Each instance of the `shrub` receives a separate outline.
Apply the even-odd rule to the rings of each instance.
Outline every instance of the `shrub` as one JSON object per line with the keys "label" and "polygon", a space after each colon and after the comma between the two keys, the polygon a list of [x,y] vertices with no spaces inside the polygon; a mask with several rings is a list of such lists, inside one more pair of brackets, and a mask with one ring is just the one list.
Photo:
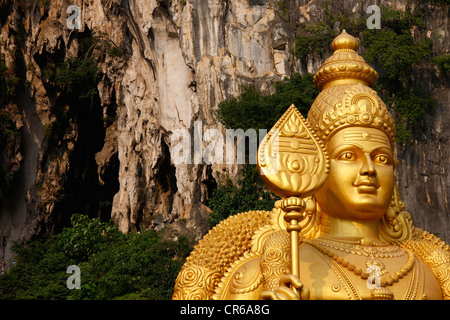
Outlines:
{"label": "shrub", "polygon": [[147,231],[139,234],[133,233],[128,235],[116,244],[100,251],[91,258],[89,263],[81,264],[81,272],[84,276],[81,290],[73,291],[69,298],[74,299],[131,299],[171,299],[175,279],[180,270],[187,251],[178,256],[181,246],[188,243],[183,240],[176,242],[168,241],[162,242],[158,233]]}
{"label": "shrub", "polygon": [[272,210],[274,203],[279,198],[266,189],[260,178],[256,165],[246,164],[242,170],[243,178],[239,181],[236,187],[229,177],[225,177],[218,185],[217,189],[215,189],[209,202],[209,206],[212,211],[208,220],[210,229],[221,221],[229,217],[238,213],[253,210]]}
{"label": "shrub", "polygon": [[16,94],[16,88],[21,80],[16,75],[14,66],[8,67],[5,60],[4,54],[2,54],[0,58],[0,106],[7,103],[11,101],[11,100]]}
{"label": "shrub", "polygon": [[403,82],[407,80],[409,71],[431,55],[431,40],[427,39],[414,40],[410,33],[409,29],[405,29],[398,33],[396,31],[387,29],[378,30],[372,29],[364,32],[363,45],[367,50],[363,55],[368,62],[375,63],[381,67],[382,77],[397,80]]}
{"label": "shrub", "polygon": [[58,66],[55,77],[55,83],[58,89],[70,93],[75,93],[79,100],[86,100],[98,94],[97,85],[99,80],[97,64],[93,58],[77,57],[69,57],[59,66]]}
{"label": "shrub", "polygon": [[[17,262],[8,272],[0,276],[0,299],[170,299],[176,277],[192,247],[184,237],[176,241],[162,241],[160,235],[152,230],[139,233],[122,234],[111,222],[104,223],[97,219],[91,219],[83,215],[74,215],[71,220],[73,225],[56,235],[45,234],[24,244],[16,243],[13,247]],[[81,270],[81,290],[70,290],[65,286],[69,276],[66,272],[68,265],[78,265]]]}
{"label": "shrub", "polygon": [[256,130],[263,129],[270,130],[283,113],[288,109],[291,104],[295,104],[302,114],[306,117],[308,111],[318,93],[317,89],[313,83],[311,74],[304,75],[294,74],[291,78],[280,81],[275,84],[275,93],[271,95],[264,95],[251,86],[245,87],[242,93],[238,96],[222,102],[218,104],[217,116],[219,121],[229,128],[246,130],[252,128]]}
{"label": "shrub", "polygon": [[324,47],[331,42],[336,35],[329,23],[319,22],[313,25],[308,25],[304,26],[301,33],[295,37],[295,43],[293,51],[296,57],[300,59],[303,59],[307,57],[307,55],[312,53],[317,55],[321,54]]}
{"label": "shrub", "polygon": [[366,50],[363,56],[368,62],[378,66],[380,76],[376,88],[384,101],[394,109],[397,123],[396,138],[397,142],[401,144],[407,143],[411,140],[413,129],[419,125],[427,111],[434,107],[435,102],[431,95],[420,91],[411,80],[411,74],[414,68],[427,61],[431,55],[432,42],[429,38],[414,39],[410,30],[414,28],[422,30],[425,24],[419,15],[408,10],[404,11],[393,10],[387,7],[382,7],[382,20],[384,26],[382,30],[368,29],[363,32],[363,39],[362,43]]}
{"label": "shrub", "polygon": [[[362,52],[363,57],[376,68],[379,74],[379,79],[375,88],[385,103],[393,107],[396,120],[400,127],[396,131],[396,139],[400,144],[410,142],[414,128],[420,128],[420,123],[424,115],[436,104],[430,94],[422,92],[422,88],[414,84],[411,78],[412,71],[419,65],[427,63],[431,55],[432,41],[425,37],[413,37],[410,30],[415,30],[416,34],[420,33],[424,34],[425,25],[418,8],[415,12],[408,10],[395,10],[385,6],[381,7],[381,16],[382,26],[381,30],[367,28],[364,19],[355,15],[348,17],[344,13],[331,9],[327,0],[324,4],[324,20],[311,25],[304,25],[296,37],[293,52],[297,58],[304,58],[309,54],[321,54],[324,46],[328,45],[337,34],[334,30],[336,25],[340,30],[345,29],[351,34],[361,36]],[[433,61],[443,73],[448,72],[448,57],[443,56],[434,59]],[[406,107],[409,103],[413,107]]]}
{"label": "shrub", "polygon": [[0,299],[18,299],[22,300],[39,299],[47,299],[51,300],[60,299],[64,299],[68,292],[65,283],[67,276],[65,272],[66,268],[74,262],[66,260],[61,253],[49,253],[54,243],[54,236],[46,235],[45,236],[29,241],[24,245],[17,243],[13,245],[12,249],[16,254],[16,264],[12,266],[8,272],[0,276]]}
{"label": "shrub", "polygon": [[63,229],[61,233],[56,236],[54,245],[51,249],[61,253],[69,260],[80,262],[88,261],[93,254],[100,252],[108,248],[108,246],[119,242],[123,234],[118,231],[116,226],[111,221],[106,223],[102,222],[98,219],[90,219],[85,215],[76,214],[71,217],[71,227]]}
{"label": "shrub", "polygon": [[442,73],[446,76],[450,75],[450,54],[446,54],[448,55],[444,55],[433,58],[432,63],[436,65],[440,71]]}
{"label": "shrub", "polygon": [[6,109],[0,109],[0,147],[7,146],[6,150],[11,153],[16,137],[19,133],[16,126],[11,112]]}
{"label": "shrub", "polygon": [[[221,102],[218,107],[217,114],[219,121],[229,128],[246,130],[252,128],[256,130],[263,129],[270,130],[291,104],[295,105],[305,117],[319,91],[313,83],[311,74],[304,75],[294,74],[291,78],[280,81],[275,84],[275,94],[265,95],[250,86],[245,88],[240,96]],[[212,211],[208,220],[210,228],[232,215],[251,210],[272,210],[274,202],[279,198],[266,189],[260,178],[256,165],[246,164],[242,170],[243,178],[235,186],[229,177],[224,177],[213,192],[208,204]]]}

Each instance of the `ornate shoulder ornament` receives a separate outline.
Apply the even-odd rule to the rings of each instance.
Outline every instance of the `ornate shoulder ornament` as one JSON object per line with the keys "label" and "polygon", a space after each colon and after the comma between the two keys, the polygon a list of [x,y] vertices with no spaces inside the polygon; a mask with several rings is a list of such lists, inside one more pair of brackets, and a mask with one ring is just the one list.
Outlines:
{"label": "ornate shoulder ornament", "polygon": [[434,235],[422,230],[416,228],[415,232],[415,236],[411,239],[397,242],[396,244],[400,247],[411,250],[424,262],[428,265],[438,281],[441,288],[444,300],[450,300],[450,247],[443,241]]}
{"label": "ornate shoulder ornament", "polygon": [[250,249],[252,245],[252,237],[256,230],[270,223],[270,212],[266,211],[249,211],[232,216],[211,229],[208,234],[203,237],[194,248],[176,279],[173,297],[174,300],[208,300],[212,299],[220,282],[230,268],[235,267],[234,262],[245,255]]}

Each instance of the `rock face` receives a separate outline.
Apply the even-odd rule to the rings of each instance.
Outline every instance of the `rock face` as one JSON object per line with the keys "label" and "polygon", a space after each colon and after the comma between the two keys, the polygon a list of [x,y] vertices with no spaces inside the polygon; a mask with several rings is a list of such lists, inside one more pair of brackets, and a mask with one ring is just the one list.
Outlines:
{"label": "rock face", "polygon": [[[213,114],[214,107],[221,101],[238,94],[244,84],[254,83],[267,88],[272,81],[286,74],[287,70],[275,67],[274,52],[272,43],[278,35],[272,28],[275,18],[275,10],[265,5],[252,5],[244,1],[202,1],[172,2],[170,6],[150,1],[143,5],[128,3],[126,9],[134,24],[132,37],[140,41],[132,41],[133,52],[122,81],[124,94],[123,105],[118,111],[118,152],[121,165],[119,175],[120,189],[114,198],[112,215],[122,231],[127,231],[141,223],[146,227],[161,227],[167,223],[182,219],[198,238],[207,230],[206,220],[209,212],[204,205],[208,191],[205,184],[217,171],[228,170],[236,174],[237,166],[196,164],[191,156],[191,164],[182,163],[176,165],[171,161],[173,146],[171,136],[176,130],[185,129],[192,134],[195,122],[202,124],[200,128],[203,133],[209,128],[221,128]],[[277,61],[284,61],[278,49]],[[277,74],[278,69],[284,74]]]}
{"label": "rock face", "polygon": [[435,90],[433,95],[438,103],[432,114],[426,117],[426,122],[429,129],[416,139],[412,145],[401,147],[398,153],[399,163],[397,170],[398,182],[403,200],[408,211],[412,214],[414,223],[423,229],[436,234],[448,242],[450,238],[449,221],[449,188],[450,184],[449,169],[449,143],[450,125],[448,121],[449,117],[450,93],[449,89],[440,88]]}
{"label": "rock face", "polygon": [[[322,57],[310,55],[305,61],[296,60],[291,52],[298,22],[311,23],[323,18],[322,1],[222,0],[107,0],[79,0],[11,1],[1,1],[1,52],[10,64],[15,62],[17,71],[27,84],[19,94],[16,125],[22,134],[16,143],[21,146],[10,157],[19,165],[10,194],[1,198],[0,219],[0,253],[8,258],[11,240],[23,240],[38,232],[42,227],[50,228],[69,219],[74,210],[84,210],[93,215],[111,217],[123,232],[127,232],[143,228],[166,229],[170,237],[187,232],[197,240],[208,230],[207,219],[210,210],[205,204],[211,189],[210,181],[218,178],[217,172],[227,172],[233,177],[237,176],[240,167],[235,163],[225,164],[196,161],[199,150],[191,150],[190,164],[175,161],[177,140],[173,139],[175,132],[188,132],[192,144],[196,130],[204,133],[209,129],[225,129],[215,118],[214,111],[219,102],[239,94],[244,85],[252,84],[259,90],[269,93],[273,91],[273,83],[295,72],[315,72],[330,52],[325,50]],[[449,241],[448,191],[450,179],[448,174],[449,90],[441,82],[434,93],[439,105],[426,119],[429,130],[411,147],[399,148],[398,181],[407,207],[419,225]],[[60,102],[58,95],[48,89],[45,70],[48,58],[76,56],[80,46],[76,33],[96,32],[122,50],[122,55],[106,55],[97,61],[102,77],[98,85],[99,98],[84,115],[70,121],[62,136],[55,139],[45,134],[46,128],[56,123],[55,108]],[[449,53],[448,6],[427,5],[428,28],[442,36],[433,42],[436,54]],[[68,28],[67,21],[73,14],[65,10],[71,5],[77,5],[80,13],[80,30]],[[350,14],[365,15],[366,4],[359,1],[347,1],[344,9]],[[394,8],[404,8],[404,1],[391,1]],[[102,120],[112,114],[113,120],[102,125]],[[203,152],[209,141],[203,141]]]}

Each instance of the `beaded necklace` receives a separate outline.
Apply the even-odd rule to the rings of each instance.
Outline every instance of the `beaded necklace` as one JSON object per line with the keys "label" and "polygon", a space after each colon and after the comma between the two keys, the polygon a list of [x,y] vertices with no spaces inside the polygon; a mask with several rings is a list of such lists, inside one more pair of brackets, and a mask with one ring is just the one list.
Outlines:
{"label": "beaded necklace", "polygon": [[[365,280],[366,280],[372,275],[362,270],[364,269],[358,267],[326,248],[326,246],[355,255],[361,255],[371,257],[369,258],[395,257],[391,255],[387,256],[385,253],[376,255],[376,249],[372,255],[370,252],[358,250],[347,250],[342,248],[342,242],[339,241],[318,239],[310,240],[303,239],[304,242],[312,246],[327,256],[346,269]],[[405,248],[403,251],[407,253],[408,257],[406,264],[393,274],[381,277],[380,284],[381,288],[377,288],[372,290],[371,294],[373,299],[393,299],[393,292],[385,287],[388,286],[392,286],[406,276],[413,268],[415,260],[414,253],[410,250]],[[360,242],[353,242],[354,249],[361,249]],[[374,264],[380,263],[378,260],[368,261]],[[346,241],[348,247],[352,246],[350,242]],[[400,256],[403,255],[397,252],[394,256]]]}

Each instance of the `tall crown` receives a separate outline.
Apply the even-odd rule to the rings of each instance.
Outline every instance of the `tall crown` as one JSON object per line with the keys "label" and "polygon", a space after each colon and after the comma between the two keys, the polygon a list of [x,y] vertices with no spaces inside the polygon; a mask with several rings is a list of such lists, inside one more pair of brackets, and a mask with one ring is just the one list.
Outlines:
{"label": "tall crown", "polygon": [[378,76],[377,72],[368,65],[362,57],[357,54],[359,46],[358,40],[343,30],[341,34],[334,39],[331,44],[331,48],[334,52],[332,56],[328,58],[315,75],[313,80],[316,86],[321,90],[333,85],[344,84],[361,83],[367,86],[372,87],[377,80]]}
{"label": "tall crown", "polygon": [[384,131],[389,138],[393,149],[395,145],[394,122],[385,105],[372,88],[378,77],[377,72],[367,64],[363,58],[356,53],[359,47],[358,40],[344,31],[332,41],[331,47],[334,52],[325,62],[316,73],[313,80],[315,84],[321,91],[311,107],[307,117],[308,121],[319,137],[326,143],[338,130],[350,126],[373,127]]}

